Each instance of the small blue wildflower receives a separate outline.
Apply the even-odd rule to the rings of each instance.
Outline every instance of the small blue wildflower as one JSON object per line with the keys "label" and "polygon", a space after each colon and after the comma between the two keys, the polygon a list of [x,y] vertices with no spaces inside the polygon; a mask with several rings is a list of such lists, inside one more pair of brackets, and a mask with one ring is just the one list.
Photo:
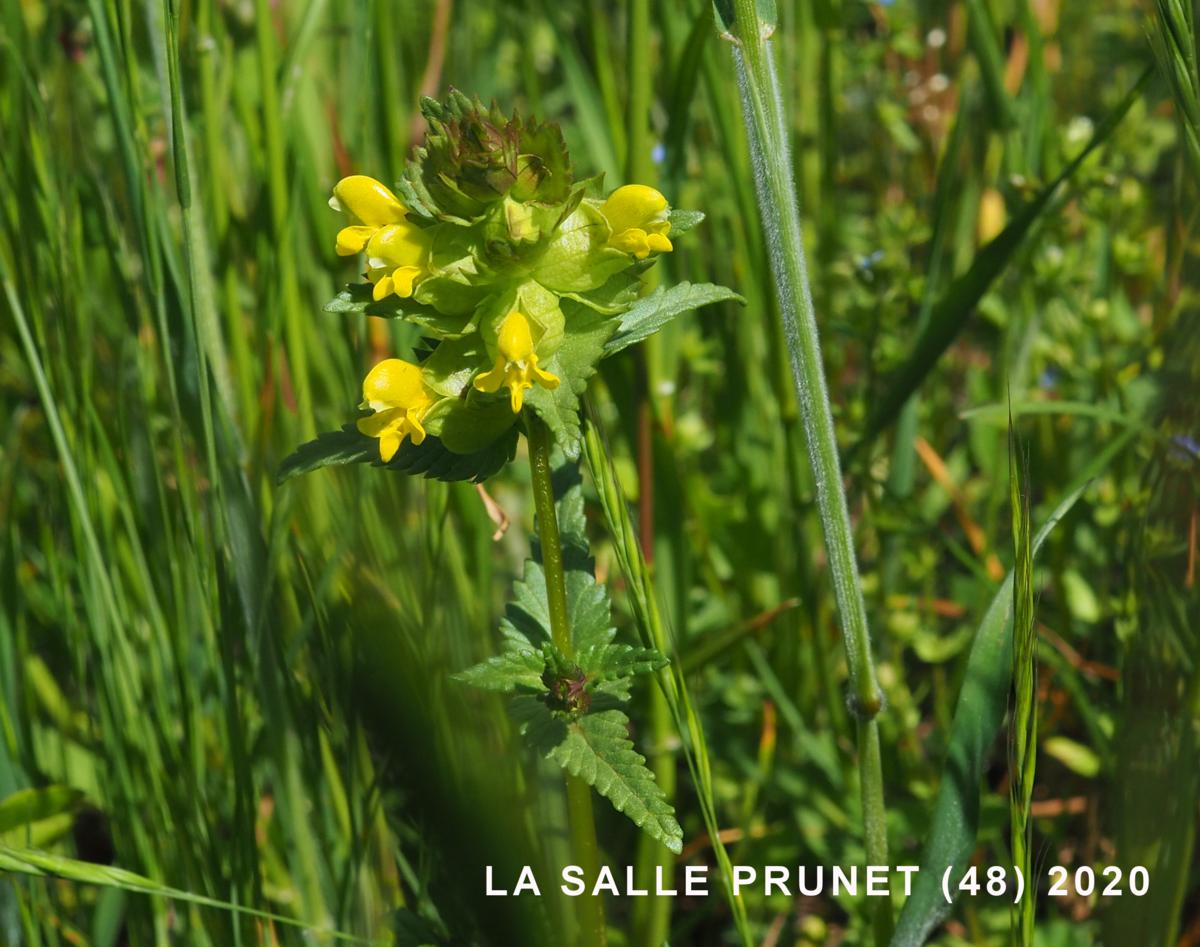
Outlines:
{"label": "small blue wildflower", "polygon": [[654,163],[660,165],[665,161],[666,153],[665,147],[662,143],[658,143],[653,147],[651,156]]}
{"label": "small blue wildflower", "polygon": [[856,264],[859,269],[865,271],[869,271],[877,264],[882,261],[885,255],[884,251],[881,249],[873,252],[866,256],[862,256],[857,259]]}
{"label": "small blue wildflower", "polygon": [[1174,435],[1171,439],[1173,445],[1176,449],[1172,451],[1179,460],[1200,460],[1200,442],[1191,436],[1179,434],[1181,435]]}

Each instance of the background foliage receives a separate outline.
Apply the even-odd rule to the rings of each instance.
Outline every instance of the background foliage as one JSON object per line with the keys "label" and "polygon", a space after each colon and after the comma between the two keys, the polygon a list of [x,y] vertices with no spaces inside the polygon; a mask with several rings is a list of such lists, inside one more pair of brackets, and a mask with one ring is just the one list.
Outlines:
{"label": "background foliage", "polygon": [[[528,552],[527,471],[514,464],[486,487],[517,526],[500,537],[477,490],[356,466],[275,484],[290,448],[348,417],[368,365],[417,341],[404,325],[321,309],[354,273],[334,255],[330,186],[350,171],[393,180],[421,131],[415,101],[453,86],[562,123],[579,172],[645,181],[709,217],[669,255],[663,280],[729,284],[749,302],[708,308],[606,365],[592,392],[654,567],[661,603],[708,737],[720,826],[735,863],[856,865],[862,858],[844,670],[728,52],[703,1],[293,0],[12,1],[0,15],[0,841],[125,867],[169,886],[364,937],[396,936],[401,943],[550,940],[565,908],[556,900],[484,898],[481,868],[566,863],[561,781],[526,760],[503,702],[450,679],[496,650],[503,599]],[[971,641],[1013,558],[1006,399],[1028,462],[1023,478],[1035,530],[1081,475],[1100,468],[1035,562],[1040,760],[1032,800],[1034,863],[1156,865],[1149,899],[1042,898],[1036,908],[1039,944],[1195,943],[1200,936],[1196,832],[1198,384],[1194,146],[1195,48],[1161,24],[1192,22],[1185,2],[1017,0],[900,3],[790,0],[776,31],[830,382],[887,710],[881,719],[893,859],[912,864],[927,833]],[[13,875],[0,879],[0,944],[325,943],[280,924],[130,892]],[[1084,147],[1156,55],[1161,68],[1108,139],[1049,200],[978,306],[934,306],[987,242]],[[863,943],[862,907],[849,899],[748,896],[749,921],[760,943]],[[609,905],[633,936],[667,922],[673,943],[724,943],[734,926],[718,898]],[[673,732],[647,725],[631,735],[661,775],[675,771],[685,864],[712,858]],[[986,754],[978,859],[1009,861],[1006,752]],[[982,897],[961,904],[935,937],[944,944],[1006,940],[1008,905]],[[889,387],[930,318],[954,320],[951,344],[918,365],[924,384],[898,415]],[[590,500],[598,574],[612,580],[619,640],[631,643],[630,607]],[[600,805],[600,839],[611,864],[634,860],[638,830]]]}

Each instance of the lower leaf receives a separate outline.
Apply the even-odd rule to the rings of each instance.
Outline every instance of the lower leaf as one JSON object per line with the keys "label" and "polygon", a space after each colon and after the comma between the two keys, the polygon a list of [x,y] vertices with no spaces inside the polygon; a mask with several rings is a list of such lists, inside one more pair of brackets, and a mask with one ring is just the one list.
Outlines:
{"label": "lower leaf", "polygon": [[623,712],[614,709],[585,715],[567,725],[565,739],[546,755],[570,773],[586,782],[643,830],[677,855],[682,849],[682,830],[675,818],[674,811],[641,755],[637,753],[628,737],[629,720]]}

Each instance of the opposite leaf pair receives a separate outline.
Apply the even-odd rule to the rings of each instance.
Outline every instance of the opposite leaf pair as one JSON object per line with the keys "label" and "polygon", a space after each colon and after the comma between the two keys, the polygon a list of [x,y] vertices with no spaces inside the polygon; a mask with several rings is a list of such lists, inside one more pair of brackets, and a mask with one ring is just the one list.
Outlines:
{"label": "opposite leaf pair", "polygon": [[513,694],[511,709],[528,743],[537,753],[584,780],[645,831],[676,853],[681,850],[682,833],[670,804],[629,738],[630,721],[620,706],[629,700],[634,677],[663,669],[669,661],[656,650],[616,643],[607,588],[595,582],[584,529],[583,499],[578,470],[567,464],[555,469],[555,480],[565,486],[557,503],[557,515],[566,552],[565,592],[571,619],[571,656],[564,655],[553,643],[546,574],[540,561],[529,560],[501,623],[502,653],[456,675],[458,680],[480,688]]}

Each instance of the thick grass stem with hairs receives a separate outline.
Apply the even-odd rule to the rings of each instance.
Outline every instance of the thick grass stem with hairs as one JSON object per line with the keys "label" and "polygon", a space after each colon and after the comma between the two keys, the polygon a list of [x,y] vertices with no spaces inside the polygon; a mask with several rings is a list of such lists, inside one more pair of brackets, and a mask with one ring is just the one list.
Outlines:
{"label": "thick grass stem with hairs", "polygon": [[[883,703],[872,660],[871,644],[823,365],[818,328],[807,268],[797,194],[792,170],[783,97],[769,39],[775,24],[761,15],[757,0],[734,0],[732,28],[734,57],[754,168],[759,207],[767,240],[795,389],[807,443],[812,474],[849,670],[851,710],[857,720],[860,788],[868,865],[888,865],[883,783],[877,718]],[[885,943],[891,932],[891,909],[885,898],[872,907],[876,943]]]}

